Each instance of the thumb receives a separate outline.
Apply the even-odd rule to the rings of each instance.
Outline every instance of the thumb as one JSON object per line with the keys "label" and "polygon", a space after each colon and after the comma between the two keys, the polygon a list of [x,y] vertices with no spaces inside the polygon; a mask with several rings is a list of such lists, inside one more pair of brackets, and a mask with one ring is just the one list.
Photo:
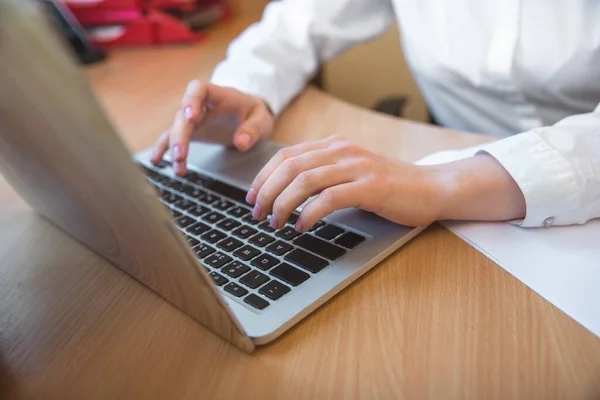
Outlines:
{"label": "thumb", "polygon": [[239,127],[234,134],[233,141],[236,148],[241,151],[247,151],[253,147],[259,139],[267,137],[271,134],[274,124],[272,115],[267,112],[262,110],[259,110],[250,115],[248,119],[243,123]]}

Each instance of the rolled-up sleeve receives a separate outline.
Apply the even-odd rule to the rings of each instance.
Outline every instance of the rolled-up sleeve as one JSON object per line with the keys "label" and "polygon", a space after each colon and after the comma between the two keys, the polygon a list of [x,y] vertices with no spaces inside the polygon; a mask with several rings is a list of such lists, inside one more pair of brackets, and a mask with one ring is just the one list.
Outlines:
{"label": "rolled-up sleeve", "polygon": [[477,151],[490,154],[509,172],[522,191],[526,202],[526,216],[524,220],[514,222],[524,227],[583,224],[592,219],[600,217],[600,104],[594,112],[569,117],[552,126],[540,128],[483,146]]}
{"label": "rolled-up sleeve", "polygon": [[226,59],[218,65],[212,75],[211,82],[220,86],[231,87],[246,93],[260,97],[267,102],[275,114],[280,113],[314,75],[322,62],[337,56],[354,44],[381,35],[395,20],[390,0],[283,0],[270,3],[266,8],[261,21],[251,26],[229,46]]}

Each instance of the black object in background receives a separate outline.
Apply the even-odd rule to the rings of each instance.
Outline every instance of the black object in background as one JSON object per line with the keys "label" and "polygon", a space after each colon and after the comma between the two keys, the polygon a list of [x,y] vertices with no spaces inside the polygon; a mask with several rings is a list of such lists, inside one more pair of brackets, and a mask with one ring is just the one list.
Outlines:
{"label": "black object in background", "polygon": [[64,8],[65,6],[61,4],[56,0],[40,0],[44,11],[49,19],[65,36],[78,56],[79,60],[82,64],[88,64],[96,62],[106,58],[107,54],[103,49],[96,46],[89,41],[85,31],[78,22],[72,16],[69,11]]}

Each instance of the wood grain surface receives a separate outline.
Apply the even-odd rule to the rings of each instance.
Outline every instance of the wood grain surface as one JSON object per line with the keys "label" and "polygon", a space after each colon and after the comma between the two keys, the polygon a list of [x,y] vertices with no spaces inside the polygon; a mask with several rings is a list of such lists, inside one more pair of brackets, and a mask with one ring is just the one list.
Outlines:
{"label": "wood grain surface", "polygon": [[[429,229],[273,343],[248,355],[219,339],[190,318],[32,212],[4,181],[0,181],[0,399],[346,399],[600,399],[600,340],[492,262],[437,224]],[[140,150],[152,144],[159,132],[168,126],[188,80],[197,77],[207,79],[216,62],[223,57],[225,44],[248,23],[236,18],[212,33],[212,40],[200,46],[115,51],[108,62],[87,71],[103,104],[132,150]],[[440,148],[464,147],[484,139],[383,116],[350,106],[314,89],[306,90],[281,119],[274,139],[289,144],[338,133],[389,154],[412,160]]]}

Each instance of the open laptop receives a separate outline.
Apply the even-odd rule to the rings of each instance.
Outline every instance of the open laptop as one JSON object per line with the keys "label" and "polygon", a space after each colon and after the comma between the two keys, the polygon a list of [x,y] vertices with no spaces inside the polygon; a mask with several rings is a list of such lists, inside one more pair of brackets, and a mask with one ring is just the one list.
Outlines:
{"label": "open laptop", "polygon": [[226,340],[247,351],[273,340],[370,269],[417,234],[422,228],[406,228],[360,210],[337,211],[316,225],[311,232],[299,234],[293,230],[294,215],[287,226],[275,232],[267,223],[253,220],[244,198],[253,177],[281,146],[265,141],[246,154],[217,145],[193,143],[190,151],[189,174],[183,178],[175,177],[167,160],[156,167],[149,162],[150,151],[143,151],[132,158],[94,97],[86,80],[66,51],[65,46],[27,2],[10,0],[0,3],[0,169],[7,180],[35,210],[91,249]]}

